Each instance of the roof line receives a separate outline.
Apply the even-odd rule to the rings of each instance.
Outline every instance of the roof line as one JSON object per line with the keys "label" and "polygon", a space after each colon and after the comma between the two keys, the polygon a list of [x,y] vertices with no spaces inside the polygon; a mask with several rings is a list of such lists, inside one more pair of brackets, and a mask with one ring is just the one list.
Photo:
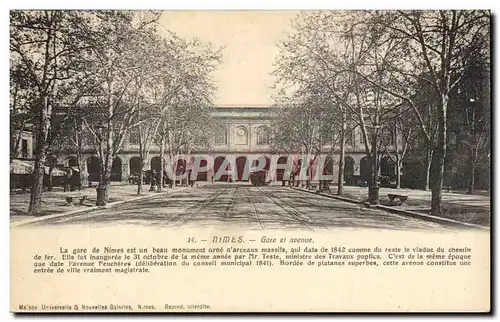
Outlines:
{"label": "roof line", "polygon": [[270,108],[273,106],[270,104],[218,104],[214,106],[217,108]]}

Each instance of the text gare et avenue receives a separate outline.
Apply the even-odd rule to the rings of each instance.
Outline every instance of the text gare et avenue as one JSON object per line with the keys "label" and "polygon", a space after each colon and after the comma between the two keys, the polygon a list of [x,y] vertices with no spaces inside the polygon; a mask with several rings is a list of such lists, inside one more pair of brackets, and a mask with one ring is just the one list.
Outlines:
{"label": "text gare et avenue", "polygon": [[[297,238],[299,237],[291,238],[282,237],[278,238],[274,237],[262,236],[260,240],[261,243],[314,243],[313,238]],[[244,243],[247,241],[241,236],[214,236],[212,239],[212,243],[221,243],[225,244],[234,243]],[[194,242],[195,238],[192,237],[188,238],[188,242]]]}

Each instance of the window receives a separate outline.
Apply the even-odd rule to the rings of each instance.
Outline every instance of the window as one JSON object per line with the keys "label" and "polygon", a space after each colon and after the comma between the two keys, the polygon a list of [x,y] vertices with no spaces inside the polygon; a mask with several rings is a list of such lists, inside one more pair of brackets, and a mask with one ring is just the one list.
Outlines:
{"label": "window", "polygon": [[21,146],[21,150],[22,156],[23,158],[27,158],[28,156],[28,140],[26,139],[22,139]]}
{"label": "window", "polygon": [[454,132],[450,131],[446,134],[448,135],[449,144],[452,145],[456,145],[457,143],[457,134]]}
{"label": "window", "polygon": [[129,144],[134,145],[138,145],[140,142],[140,137],[139,132],[135,131],[131,131],[129,137]]}
{"label": "window", "polygon": [[345,144],[349,146],[353,146],[354,144],[354,130],[349,128],[347,128],[345,134]]}
{"label": "window", "polygon": [[397,136],[397,132],[395,127],[392,127],[390,131],[390,144],[391,146],[395,146],[396,144]]}
{"label": "window", "polygon": [[269,144],[269,132],[267,128],[265,127],[259,127],[257,130],[257,145],[265,145]]}
{"label": "window", "polygon": [[220,127],[215,134],[215,136],[214,141],[215,145],[227,145],[227,129],[223,127]]}
{"label": "window", "polygon": [[239,126],[236,128],[235,135],[235,144],[238,145],[248,145],[248,132],[245,126]]}

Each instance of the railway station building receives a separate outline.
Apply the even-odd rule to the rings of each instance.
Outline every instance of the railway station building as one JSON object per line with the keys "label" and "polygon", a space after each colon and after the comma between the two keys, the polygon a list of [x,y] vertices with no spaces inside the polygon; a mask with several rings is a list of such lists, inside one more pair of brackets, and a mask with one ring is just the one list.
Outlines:
{"label": "railway station building", "polygon": [[[217,106],[213,116],[223,125],[218,128],[209,151],[194,148],[191,154],[209,155],[214,161],[213,169],[205,173],[198,174],[197,181],[208,181],[224,162],[225,159],[230,158],[237,169],[233,181],[244,181],[242,174],[245,167],[251,166],[247,160],[249,156],[264,156],[266,160],[266,169],[269,169],[271,160],[277,160],[277,164],[286,164],[288,155],[281,155],[273,151],[270,139],[270,130],[272,114],[272,106]],[[346,137],[345,170],[346,181],[352,178],[369,180],[371,176],[371,161],[366,155],[360,129],[355,127]],[[113,161],[112,168],[111,181],[127,181],[130,175],[139,172],[140,166],[138,134],[132,130],[124,140],[122,149]],[[83,161],[83,170],[88,173],[90,180],[98,182],[99,174],[99,159],[93,150],[89,148],[84,154]],[[153,145],[144,169],[159,171],[161,159],[159,153],[159,147]],[[395,175],[395,167],[387,156],[381,160],[380,169],[382,175]],[[76,155],[66,154],[58,157],[57,164],[69,167],[78,165]],[[325,166],[329,168],[333,177],[337,177],[339,154],[334,152]],[[283,174],[283,170],[278,170],[275,174],[274,180],[281,181]],[[219,181],[228,181],[227,176],[222,176]],[[187,168],[192,160],[186,160]]]}

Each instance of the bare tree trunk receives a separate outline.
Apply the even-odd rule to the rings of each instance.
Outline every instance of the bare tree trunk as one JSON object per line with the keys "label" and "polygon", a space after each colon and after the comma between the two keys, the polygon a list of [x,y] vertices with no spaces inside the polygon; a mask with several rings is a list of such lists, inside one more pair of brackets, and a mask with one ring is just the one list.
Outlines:
{"label": "bare tree trunk", "polygon": [[475,190],[475,166],[473,161],[471,158],[470,163],[469,179],[468,186],[468,194],[474,194]]}
{"label": "bare tree trunk", "polygon": [[397,189],[401,188],[401,174],[402,162],[400,157],[398,152],[398,154],[396,154],[396,187]]}
{"label": "bare tree trunk", "polygon": [[137,195],[139,195],[142,193],[143,175],[143,171],[145,164],[144,160],[141,156],[140,165],[140,170],[138,176],[137,191]]}
{"label": "bare tree trunk", "polygon": [[140,167],[139,176],[137,184],[137,195],[141,195],[142,190],[143,170],[145,162],[144,157],[144,152],[143,137],[141,129],[141,127],[139,124],[139,149]]}
{"label": "bare tree trunk", "polygon": [[101,168],[100,174],[99,187],[104,188],[104,200],[107,204],[109,202],[109,198],[108,189],[110,184],[110,180],[112,163],[114,157],[111,153],[111,148],[112,140],[111,142],[112,133],[109,133],[112,131],[109,127],[107,135],[108,137],[106,150],[101,158],[100,163]]}
{"label": "bare tree trunk", "polygon": [[436,151],[432,158],[436,158],[434,164],[436,167],[433,172],[435,176],[432,189],[431,208],[431,214],[438,215],[442,213],[442,207],[441,203],[442,195],[442,188],[444,176],[444,169],[446,153],[446,133],[447,129],[446,124],[446,116],[448,99],[447,95],[442,94],[442,103],[440,108],[438,112],[438,139]]}
{"label": "bare tree trunk", "polygon": [[28,214],[37,216],[41,215],[41,205],[43,189],[43,180],[45,169],[45,165],[44,167],[46,156],[46,152],[42,150],[39,150],[35,158],[35,163],[33,175],[33,184],[31,192],[30,200],[30,204]]}
{"label": "bare tree trunk", "polygon": [[43,183],[47,153],[48,149],[47,138],[50,126],[51,109],[49,105],[49,101],[48,94],[46,94],[43,101],[43,106],[40,106],[40,122],[38,130],[36,131],[37,135],[36,140],[36,154],[34,162],[33,183],[31,191],[28,214],[37,216],[41,214],[41,205],[43,189]]}
{"label": "bare tree trunk", "polygon": [[81,190],[84,185],[84,173],[82,163],[83,165],[83,159],[81,155],[81,153],[77,153],[77,158],[79,174],[79,181],[78,190]]}
{"label": "bare tree trunk", "polygon": [[[47,86],[40,94],[40,100],[37,105],[39,109],[39,123],[37,131],[36,143],[37,149],[34,164],[33,183],[31,191],[28,214],[37,216],[41,214],[41,205],[43,189],[43,182],[45,171],[45,166],[49,145],[47,141],[51,123],[52,106],[49,97],[55,97],[57,90],[57,81],[53,80],[50,94],[47,90],[51,86]],[[52,18],[50,25],[50,30],[45,41],[45,62],[43,67],[44,73],[43,78],[46,79],[49,66],[50,48],[51,44],[55,46],[53,42],[55,31],[55,19]],[[57,62],[54,56],[53,67],[54,65],[54,77],[56,74],[56,70]],[[50,82],[43,84],[46,85],[50,85]]]}
{"label": "bare tree trunk", "polygon": [[[83,146],[82,139],[81,135],[82,135],[80,131],[75,131],[76,147],[77,164],[79,172],[79,185],[78,189],[81,190],[84,184],[84,173],[83,168],[84,170],[83,161]],[[79,128],[75,126],[75,129]]]}
{"label": "bare tree trunk", "polygon": [[378,140],[377,135],[375,132],[376,131],[374,128],[374,135],[373,133],[372,144],[372,170],[371,187],[378,187],[378,156],[377,142]]}
{"label": "bare tree trunk", "polygon": [[344,193],[344,180],[345,158],[345,134],[347,126],[346,125],[345,114],[343,110],[341,117],[342,117],[342,125],[340,139],[340,158],[339,162],[338,179],[338,189],[337,194],[339,195],[343,195]]}
{"label": "bare tree trunk", "polygon": [[99,186],[104,189],[104,200],[107,204],[109,201],[109,194],[108,192],[109,188],[111,171],[112,163],[114,157],[113,148],[113,123],[111,118],[114,114],[113,111],[114,107],[113,92],[113,82],[108,80],[108,117],[106,131],[106,143],[104,156],[104,160],[101,160],[101,176]]}
{"label": "bare tree trunk", "polygon": [[400,155],[399,138],[398,128],[396,125],[394,128],[394,142],[396,153],[395,157],[396,171],[396,187],[397,189],[401,188],[401,179],[402,155]]}
{"label": "bare tree trunk", "polygon": [[52,176],[54,165],[53,167],[52,163],[51,161],[49,167],[48,182],[48,186],[47,190],[50,191],[52,191],[53,181],[53,174]]}
{"label": "bare tree trunk", "polygon": [[107,204],[109,201],[109,193],[108,193],[110,182],[112,159],[113,159],[111,155],[108,154],[105,158],[105,160],[101,161],[101,174],[100,179],[99,186],[104,188],[105,193],[104,196],[104,200]]}
{"label": "bare tree trunk", "polygon": [[433,149],[430,142],[427,148],[426,157],[426,161],[425,165],[426,169],[425,175],[426,179],[424,189],[422,190],[427,191],[428,191],[430,187],[430,173],[433,157]]}
{"label": "bare tree trunk", "polygon": [[[174,156],[172,152],[170,154],[171,165],[173,168],[171,174],[172,172],[172,187],[175,188],[176,186],[177,174],[178,160],[175,160],[173,156]],[[229,181],[229,175],[228,177],[228,183]],[[174,160],[176,161],[174,164]]]}
{"label": "bare tree trunk", "polygon": [[165,149],[164,136],[162,135],[160,139],[160,169],[160,181],[161,181],[158,186],[158,191],[161,192],[163,187],[164,175],[165,164],[164,163],[164,157]]}

